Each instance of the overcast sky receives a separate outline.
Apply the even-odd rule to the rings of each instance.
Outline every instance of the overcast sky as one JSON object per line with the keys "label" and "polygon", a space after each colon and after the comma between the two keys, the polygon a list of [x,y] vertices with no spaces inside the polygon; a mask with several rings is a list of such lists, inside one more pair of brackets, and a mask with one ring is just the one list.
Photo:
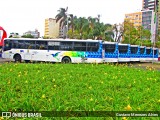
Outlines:
{"label": "overcast sky", "polygon": [[55,18],[55,17],[58,12],[56,11],[60,8],[66,8],[68,5],[68,12],[69,14],[73,14],[79,17],[86,17],[86,18],[90,16],[95,17],[99,14],[101,15],[100,21],[104,23],[108,23],[113,24],[118,23],[122,23],[124,19],[125,14],[140,11],[142,8],[142,0],[1,0],[0,3],[1,5],[0,10],[0,26],[1,26],[6,30],[8,35],[12,32],[19,32],[17,33],[22,34],[25,32],[29,30],[34,30],[37,28],[40,32],[40,36],[44,36],[44,22],[45,18]]}

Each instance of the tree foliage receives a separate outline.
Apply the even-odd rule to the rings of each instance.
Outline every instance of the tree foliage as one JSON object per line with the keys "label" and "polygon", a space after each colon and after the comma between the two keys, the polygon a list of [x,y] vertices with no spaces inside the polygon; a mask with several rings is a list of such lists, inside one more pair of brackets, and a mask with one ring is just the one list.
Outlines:
{"label": "tree foliage", "polygon": [[67,14],[67,12],[68,8],[61,8],[57,11],[59,12],[56,16],[56,20],[57,22],[60,21],[60,26],[63,27],[67,25],[68,25],[68,30],[67,34],[68,38],[75,39],[101,39],[107,41],[114,41],[120,43],[120,42],[123,43],[135,44],[142,45],[151,46],[151,34],[149,30],[143,28],[142,26],[134,27],[133,23],[132,23],[129,21],[124,21],[124,23],[120,24],[115,24],[113,25],[109,24],[105,24],[101,22],[100,21],[100,16],[96,17],[95,18],[90,16],[87,18],[83,17],[79,17],[75,16],[72,14]]}
{"label": "tree foliage", "polygon": [[56,18],[56,22],[60,22],[60,27],[62,27],[66,25],[67,16],[67,12],[68,8],[64,9],[66,8],[60,8],[58,11],[58,13],[55,18]]}
{"label": "tree foliage", "polygon": [[132,44],[145,45],[150,46],[151,44],[151,39],[150,41],[151,37],[151,34],[149,30],[143,28],[142,26],[134,27],[133,23],[132,23],[128,21],[124,21],[124,25],[123,38],[122,43]]}
{"label": "tree foliage", "polygon": [[21,36],[23,38],[34,38],[34,36],[30,34],[25,35]]}

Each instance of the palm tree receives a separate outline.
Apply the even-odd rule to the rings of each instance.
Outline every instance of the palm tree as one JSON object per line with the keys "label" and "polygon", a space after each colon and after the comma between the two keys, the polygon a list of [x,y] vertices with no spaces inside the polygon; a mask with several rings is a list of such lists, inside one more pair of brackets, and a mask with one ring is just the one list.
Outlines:
{"label": "palm tree", "polygon": [[69,25],[68,25],[70,29],[71,27],[71,38],[73,38],[74,25],[74,19],[76,16],[74,18],[73,14],[69,14],[69,18],[68,19]]}
{"label": "palm tree", "polygon": [[100,19],[101,15],[100,14],[96,15],[98,16],[98,22],[100,22]]}
{"label": "palm tree", "polygon": [[88,27],[88,21],[85,17],[81,17],[77,19],[75,19],[74,24],[75,22],[75,26],[74,27],[77,32],[78,32],[80,40],[81,38],[82,40],[82,38],[84,34],[84,33]]}
{"label": "palm tree", "polygon": [[[55,18],[56,18],[56,22],[60,22],[60,29],[63,29],[65,25],[67,25],[67,10],[68,10],[68,7],[65,9],[65,8],[61,8],[58,10],[59,13],[56,16]],[[67,26],[68,27],[68,26]],[[68,29],[68,28],[67,29]]]}
{"label": "palm tree", "polygon": [[93,18],[91,16],[89,17],[88,18],[88,19],[90,26],[89,26],[92,30],[94,27],[96,22],[99,22],[99,19],[97,18]]}
{"label": "palm tree", "polygon": [[60,27],[62,27],[66,24],[64,24],[66,21],[67,17],[67,13],[68,7],[65,9],[66,8],[61,8],[57,11],[60,12],[56,15],[55,19],[56,17],[56,22],[60,22]]}

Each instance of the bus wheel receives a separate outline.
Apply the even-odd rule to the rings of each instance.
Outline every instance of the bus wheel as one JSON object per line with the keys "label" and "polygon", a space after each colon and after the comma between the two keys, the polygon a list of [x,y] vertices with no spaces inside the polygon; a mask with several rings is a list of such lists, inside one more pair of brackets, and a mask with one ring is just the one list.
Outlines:
{"label": "bus wheel", "polygon": [[15,62],[21,62],[21,56],[18,54],[14,56]]}
{"label": "bus wheel", "polygon": [[68,57],[63,57],[61,62],[64,63],[71,63],[71,59]]}

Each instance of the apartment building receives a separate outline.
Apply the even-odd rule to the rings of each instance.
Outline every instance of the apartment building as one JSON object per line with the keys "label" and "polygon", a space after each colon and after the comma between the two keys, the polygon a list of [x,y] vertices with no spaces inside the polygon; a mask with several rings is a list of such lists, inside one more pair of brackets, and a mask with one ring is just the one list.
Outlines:
{"label": "apartment building", "polygon": [[56,19],[52,18],[49,18],[45,19],[45,25],[44,36],[48,38],[59,38],[59,22],[56,22]]}
{"label": "apartment building", "polygon": [[125,20],[129,20],[132,24],[133,23],[134,26],[137,27],[142,25],[142,12],[137,12],[133,13],[125,14]]}

